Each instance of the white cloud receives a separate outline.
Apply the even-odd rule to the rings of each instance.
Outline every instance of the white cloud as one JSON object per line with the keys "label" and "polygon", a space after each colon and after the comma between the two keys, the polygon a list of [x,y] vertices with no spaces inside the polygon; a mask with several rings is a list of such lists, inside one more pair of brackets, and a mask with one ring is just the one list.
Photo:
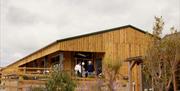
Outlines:
{"label": "white cloud", "polygon": [[152,31],[152,25],[154,20],[154,16],[163,16],[165,21],[165,31],[162,33],[168,33],[168,29],[172,26],[174,26],[180,30],[180,0],[110,0],[112,1],[106,0],[0,0],[1,8],[1,29],[0,34],[1,32],[0,58],[1,62],[1,66],[4,66],[15,61],[20,58],[58,39],[90,32],[102,30],[115,27],[124,25],[131,24],[147,31]]}

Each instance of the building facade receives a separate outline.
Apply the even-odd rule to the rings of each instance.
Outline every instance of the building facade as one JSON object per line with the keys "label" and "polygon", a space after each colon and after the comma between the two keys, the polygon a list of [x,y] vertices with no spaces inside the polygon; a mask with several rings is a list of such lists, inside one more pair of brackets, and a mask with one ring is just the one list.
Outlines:
{"label": "building facade", "polygon": [[[73,37],[64,39],[58,40],[31,54],[9,65],[2,70],[2,71],[5,77],[10,76],[15,79],[18,74],[28,75],[29,79],[34,80],[29,77],[29,76],[33,74],[44,74],[48,73],[50,68],[58,66],[65,71],[67,71],[70,75],[74,76],[74,69],[75,65],[79,63],[83,63],[85,67],[86,68],[88,64],[88,61],[91,61],[93,65],[95,70],[94,71],[95,78],[94,79],[100,74],[105,72],[104,67],[104,61],[107,60],[112,62],[116,61],[120,61],[122,62],[122,66],[120,72],[122,75],[123,79],[120,80],[121,86],[120,84],[121,91],[126,91],[130,85],[130,90],[138,91],[142,91],[142,86],[141,82],[142,82],[141,66],[138,60],[137,59],[144,56],[148,47],[151,43],[152,39],[152,35],[147,33],[144,31],[131,25],[126,25],[128,26],[124,26],[92,33]],[[84,77],[80,79],[85,82],[86,77]],[[25,87],[29,86],[31,85],[25,85],[27,86]],[[20,79],[20,77],[16,78]],[[40,81],[37,82],[41,83]],[[21,90],[23,90],[22,87]]]}

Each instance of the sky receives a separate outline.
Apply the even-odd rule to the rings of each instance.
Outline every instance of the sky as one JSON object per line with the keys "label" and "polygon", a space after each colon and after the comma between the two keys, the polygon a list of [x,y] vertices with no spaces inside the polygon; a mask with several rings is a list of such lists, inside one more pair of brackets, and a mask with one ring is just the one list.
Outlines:
{"label": "sky", "polygon": [[0,0],[0,67],[4,67],[33,52],[45,46],[50,43],[59,39],[80,35],[88,33],[121,26],[130,24],[143,30],[147,31],[151,33],[153,25],[154,20],[154,16],[162,16],[164,20],[165,24],[163,32],[163,36],[164,35],[171,32],[169,32],[170,27],[174,26],[179,32],[180,28],[180,0]]}

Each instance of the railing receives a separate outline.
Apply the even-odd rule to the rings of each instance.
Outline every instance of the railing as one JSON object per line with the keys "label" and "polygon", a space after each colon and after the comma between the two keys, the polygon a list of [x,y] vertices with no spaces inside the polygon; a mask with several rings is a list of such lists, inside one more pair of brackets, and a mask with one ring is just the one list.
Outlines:
{"label": "railing", "polygon": [[2,77],[1,80],[14,80],[18,79],[23,80],[46,80],[49,76],[52,71],[52,68],[42,68],[28,67],[19,67],[17,71],[10,72],[6,72],[2,73]]}
{"label": "railing", "polygon": [[19,67],[19,69],[18,69],[21,75],[22,74],[43,74],[44,75],[45,74],[46,75],[52,72],[52,68],[42,68],[28,67]]}
{"label": "railing", "polygon": [[[53,70],[52,68],[44,68],[28,67],[19,67],[17,72],[3,73],[2,78],[2,79],[6,79],[10,80],[13,79],[28,80],[47,80],[47,77],[48,79]],[[75,74],[75,72],[71,70],[62,70],[65,72],[69,74],[72,78],[72,79],[76,79],[76,80],[80,81],[95,80],[93,79],[97,77],[95,75],[92,77],[79,77],[75,76],[74,72]]]}
{"label": "railing", "polygon": [[[45,83],[48,79],[50,75],[53,70],[52,68],[43,68],[27,67],[19,67],[17,72],[5,73],[1,73],[3,74],[2,77],[2,84],[0,85],[0,91],[1,91],[1,89],[5,89],[5,91],[13,91],[14,89],[24,89],[28,87],[29,88],[33,86],[34,85],[38,85],[45,86],[42,84],[46,84]],[[90,77],[77,77],[74,75],[74,71],[70,70],[63,70],[72,76],[72,79],[78,81],[78,83],[81,85],[78,85],[77,89],[81,89],[82,88],[88,84],[93,83],[97,81],[97,79]],[[18,90],[20,91],[22,90]]]}

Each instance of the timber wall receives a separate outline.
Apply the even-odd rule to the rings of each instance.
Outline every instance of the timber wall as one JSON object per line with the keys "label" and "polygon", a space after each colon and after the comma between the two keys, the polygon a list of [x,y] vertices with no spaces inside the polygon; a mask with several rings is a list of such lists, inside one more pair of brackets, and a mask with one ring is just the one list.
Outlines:
{"label": "timber wall", "polygon": [[[20,60],[11,65],[7,66],[3,71],[14,71],[18,66],[43,57],[59,51],[68,51],[95,52],[104,52],[105,54],[104,58],[108,58],[112,60],[113,61],[124,61],[126,58],[138,56],[142,56],[145,54],[148,47],[149,46],[152,39],[152,36],[149,35],[136,30],[136,29],[129,27],[125,28],[119,29],[115,31],[111,31],[97,34],[85,36],[77,38],[61,41],[59,41],[55,42],[44,48]],[[135,81],[137,85],[138,86],[139,86],[138,80],[139,81],[138,75],[139,75],[138,67],[134,66],[136,67],[133,70],[133,81]],[[121,72],[124,76],[127,76],[128,72],[128,63],[123,62],[123,66]],[[65,61],[65,64],[68,64],[68,62],[71,62],[71,54],[66,54],[67,61]],[[65,65],[67,70],[72,69],[72,66],[70,65]],[[140,88],[139,87],[135,87],[138,88]]]}

